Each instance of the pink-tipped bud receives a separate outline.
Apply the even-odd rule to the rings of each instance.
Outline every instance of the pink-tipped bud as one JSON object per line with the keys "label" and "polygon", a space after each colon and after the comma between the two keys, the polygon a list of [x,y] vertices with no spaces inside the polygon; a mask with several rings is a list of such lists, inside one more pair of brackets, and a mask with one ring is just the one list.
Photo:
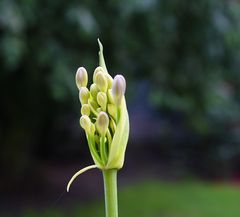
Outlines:
{"label": "pink-tipped bud", "polygon": [[106,134],[109,124],[109,119],[108,115],[104,112],[100,112],[97,118],[96,125],[98,131],[102,136]]}
{"label": "pink-tipped bud", "polygon": [[86,69],[83,67],[79,67],[76,73],[76,78],[75,76],[76,82],[76,84],[79,90],[82,88],[80,87],[86,87],[88,82],[88,75]]}
{"label": "pink-tipped bud", "polygon": [[126,83],[125,78],[121,75],[117,75],[114,77],[112,89],[112,93],[114,100],[115,104],[118,106],[120,105],[123,97],[125,93],[126,87]]}

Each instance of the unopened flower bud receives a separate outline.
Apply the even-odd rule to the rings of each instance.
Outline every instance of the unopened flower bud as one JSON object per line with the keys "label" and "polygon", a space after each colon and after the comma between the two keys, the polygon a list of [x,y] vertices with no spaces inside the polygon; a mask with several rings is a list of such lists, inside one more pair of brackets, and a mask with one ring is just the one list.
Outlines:
{"label": "unopened flower bud", "polygon": [[99,89],[95,83],[93,83],[90,87],[90,92],[92,97],[96,99],[97,95],[99,91]]}
{"label": "unopened flower bud", "polygon": [[100,134],[100,135],[104,136],[106,134],[109,124],[109,120],[108,115],[104,112],[100,112],[97,118],[96,125],[97,129]]}
{"label": "unopened flower bud", "polygon": [[87,132],[85,133],[90,133],[91,131],[91,125],[92,125],[91,121],[89,117],[85,115],[81,116],[80,120],[80,124],[82,128]]}
{"label": "unopened flower bud", "polygon": [[82,105],[85,104],[89,103],[88,102],[88,100],[90,96],[89,90],[85,87],[82,87],[80,90],[79,95],[80,101]]}
{"label": "unopened flower bud", "polygon": [[97,87],[101,90],[99,91],[106,92],[108,87],[108,82],[106,77],[104,73],[102,72],[98,72],[96,76],[96,81]]}
{"label": "unopened flower bud", "polygon": [[82,108],[81,109],[81,113],[82,115],[86,115],[89,116],[91,111],[90,106],[87,104],[83,104]]}
{"label": "unopened flower bud", "polygon": [[121,75],[117,75],[114,79],[108,74],[103,54],[103,47],[98,38],[99,48],[99,65],[102,67],[97,67],[94,72],[93,79],[93,84],[91,85],[89,90],[87,89],[88,77],[86,70],[82,67],[78,69],[76,76],[76,81],[79,92],[79,97],[82,105],[81,112],[82,116],[80,119],[80,125],[85,131],[89,147],[94,163],[95,164],[87,167],[80,170],[72,177],[67,186],[67,192],[69,188],[74,180],[81,174],[86,171],[94,168],[98,168],[104,171],[111,170],[118,170],[123,167],[125,154],[129,133],[129,120],[127,108],[124,95],[125,94],[126,84],[124,77]]}
{"label": "unopened flower bud", "polygon": [[121,75],[116,75],[114,78],[113,82],[112,93],[114,100],[116,105],[119,106],[121,103],[121,101],[125,93],[126,87],[126,83],[125,78]]}
{"label": "unopened flower bud", "polygon": [[99,67],[101,66],[97,67],[94,71],[93,76],[93,82],[96,83],[96,76],[99,72],[104,73],[106,72],[104,71],[103,67]]}
{"label": "unopened flower bud", "polygon": [[80,67],[79,69],[78,67],[78,71],[77,69],[75,80],[76,78],[76,84],[79,90],[82,88],[80,87],[86,87],[88,82],[88,75],[86,69],[84,67]]}
{"label": "unopened flower bud", "polygon": [[97,101],[98,103],[101,107],[103,111],[106,111],[107,102],[107,98],[106,93],[102,92],[99,92],[97,95]]}

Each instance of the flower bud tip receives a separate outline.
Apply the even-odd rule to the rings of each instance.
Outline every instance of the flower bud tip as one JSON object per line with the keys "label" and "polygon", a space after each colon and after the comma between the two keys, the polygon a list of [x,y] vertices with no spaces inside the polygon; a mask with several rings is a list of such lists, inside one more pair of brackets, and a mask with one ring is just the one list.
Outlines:
{"label": "flower bud tip", "polygon": [[104,74],[103,72],[98,72],[96,75],[96,83],[98,87],[98,88],[101,90],[99,91],[106,92],[108,87],[108,83],[107,79]]}
{"label": "flower bud tip", "polygon": [[107,131],[109,124],[109,119],[108,115],[104,112],[100,112],[97,118],[96,125],[98,131],[101,135],[105,135]]}
{"label": "flower bud tip", "polygon": [[100,105],[103,110],[106,110],[107,102],[107,97],[106,93],[102,92],[99,92],[97,95],[97,101],[99,105]]}
{"label": "flower bud tip", "polygon": [[76,84],[79,90],[82,88],[80,87],[86,87],[88,82],[88,75],[86,69],[83,67],[79,67],[76,73]]}
{"label": "flower bud tip", "polygon": [[81,114],[84,115],[89,116],[91,111],[90,106],[87,104],[83,104],[82,108],[81,109]]}
{"label": "flower bud tip", "polygon": [[85,87],[82,87],[80,90],[79,95],[80,101],[82,105],[85,104],[89,103],[88,102],[88,100],[90,96],[89,90]]}
{"label": "flower bud tip", "polygon": [[81,116],[80,120],[80,124],[83,129],[88,133],[89,133],[91,129],[91,124],[92,126],[90,118],[86,115],[82,115],[84,116]]}
{"label": "flower bud tip", "polygon": [[121,103],[122,97],[124,96],[126,88],[126,83],[125,78],[121,75],[117,75],[114,77],[112,89],[112,94],[116,105],[119,106]]}

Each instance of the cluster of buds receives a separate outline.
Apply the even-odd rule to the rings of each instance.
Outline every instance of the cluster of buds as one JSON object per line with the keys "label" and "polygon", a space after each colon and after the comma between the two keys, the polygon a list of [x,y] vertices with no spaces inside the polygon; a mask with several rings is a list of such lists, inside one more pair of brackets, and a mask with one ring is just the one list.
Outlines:
{"label": "cluster of buds", "polygon": [[125,153],[129,132],[129,121],[125,98],[126,83],[125,78],[121,75],[117,75],[113,78],[108,74],[103,56],[103,49],[99,40],[100,51],[99,52],[99,65],[95,70],[93,74],[93,83],[88,87],[88,74],[85,68],[83,67],[78,68],[76,75],[76,82],[79,92],[79,97],[81,104],[81,112],[80,125],[85,131],[90,151],[95,164],[81,170],[73,176],[69,183],[68,190],[73,180],[80,174],[88,169],[97,168],[102,170],[115,169],[119,169],[123,167]]}

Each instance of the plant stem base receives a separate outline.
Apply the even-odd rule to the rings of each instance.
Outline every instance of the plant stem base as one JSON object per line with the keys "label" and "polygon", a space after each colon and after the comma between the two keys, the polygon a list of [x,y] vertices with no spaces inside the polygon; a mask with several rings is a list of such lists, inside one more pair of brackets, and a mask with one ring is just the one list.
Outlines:
{"label": "plant stem base", "polygon": [[103,175],[104,185],[105,203],[106,217],[118,217],[118,208],[117,189],[117,170],[113,169],[109,170],[106,170],[102,171]]}

